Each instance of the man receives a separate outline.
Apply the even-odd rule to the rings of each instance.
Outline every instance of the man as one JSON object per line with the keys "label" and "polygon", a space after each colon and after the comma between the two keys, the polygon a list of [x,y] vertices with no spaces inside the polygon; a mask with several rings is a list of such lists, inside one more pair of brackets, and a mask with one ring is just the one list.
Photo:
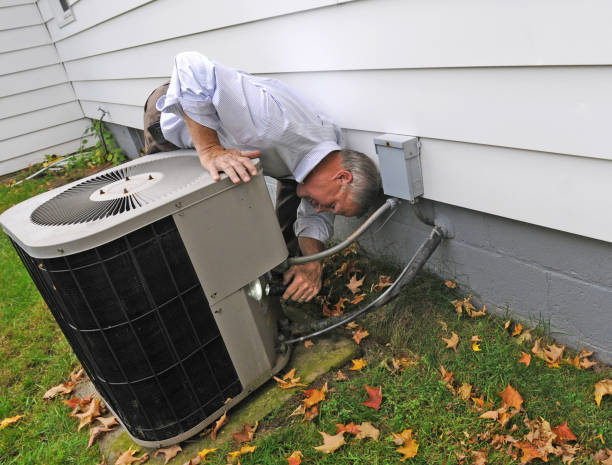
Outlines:
{"label": "man", "polygon": [[[322,251],[333,230],[333,215],[354,216],[362,214],[378,195],[381,188],[380,176],[375,164],[364,154],[341,149],[342,135],[339,127],[317,112],[291,89],[278,80],[253,76],[215,62],[196,52],[185,52],[176,56],[171,81],[152,93],[145,106],[145,121],[146,153],[183,148],[195,148],[202,165],[216,181],[220,179],[219,172],[223,170],[234,183],[248,182],[257,172],[252,159],[260,156],[264,174],[280,180],[277,195],[277,215],[290,251],[296,252],[296,243],[303,254],[308,255]],[[284,274],[285,285],[290,283],[282,298],[301,302],[308,301],[318,294],[321,286],[322,265],[319,261],[293,267]],[[153,102],[160,113],[159,125],[164,137],[154,137],[155,122],[148,118]]]}

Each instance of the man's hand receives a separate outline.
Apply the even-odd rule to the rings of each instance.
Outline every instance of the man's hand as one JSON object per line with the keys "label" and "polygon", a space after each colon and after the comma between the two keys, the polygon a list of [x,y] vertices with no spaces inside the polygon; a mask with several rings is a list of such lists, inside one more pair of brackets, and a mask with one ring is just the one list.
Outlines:
{"label": "man's hand", "polygon": [[290,268],[284,275],[284,285],[291,283],[281,298],[287,300],[290,299],[299,302],[308,302],[319,293],[321,286],[322,267],[320,262],[313,262],[300,265],[296,265]]}
{"label": "man's hand", "polygon": [[220,145],[217,133],[213,130],[198,123],[185,114],[184,118],[202,166],[210,173],[212,178],[216,181],[220,180],[219,170],[225,172],[232,182],[236,184],[242,181],[249,182],[252,176],[257,175],[257,170],[251,159],[259,157],[260,151],[242,151],[235,149],[226,149]]}
{"label": "man's hand", "polygon": [[257,175],[257,169],[251,159],[259,157],[260,151],[242,151],[235,149],[226,149],[219,145],[208,148],[202,151],[198,150],[199,159],[203,167],[210,173],[212,178],[217,182],[220,178],[219,171],[224,171],[234,184],[242,182],[249,182],[252,176]]}

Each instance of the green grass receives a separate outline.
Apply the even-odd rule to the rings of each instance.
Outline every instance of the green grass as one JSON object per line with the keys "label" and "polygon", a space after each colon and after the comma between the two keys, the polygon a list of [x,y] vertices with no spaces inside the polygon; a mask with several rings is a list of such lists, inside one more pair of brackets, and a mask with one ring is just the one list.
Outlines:
{"label": "green grass", "polygon": [[[603,447],[597,436],[601,435],[609,448],[612,443],[612,396],[606,396],[599,409],[593,400],[593,384],[599,380],[612,377],[611,367],[600,366],[595,370],[579,370],[567,365],[552,369],[534,357],[529,368],[517,363],[522,351],[529,352],[533,343],[517,344],[504,327],[504,320],[490,316],[474,319],[457,315],[449,301],[462,296],[434,276],[422,273],[396,300],[360,321],[372,335],[361,342],[369,366],[357,374],[343,367],[350,380],[336,383],[332,373],[314,384],[319,388],[326,380],[331,388],[326,400],[321,403],[319,418],[305,423],[298,417],[287,418],[304,396],[298,391],[291,401],[262,422],[254,443],[257,447],[254,453],[241,457],[241,464],[287,464],[286,458],[295,450],[303,452],[305,464],[378,464],[399,463],[400,456],[390,439],[391,433],[411,428],[420,445],[417,456],[405,462],[418,464],[457,463],[456,453],[467,449],[488,451],[489,463],[509,464],[517,462],[478,438],[493,422],[479,418],[480,412],[450,392],[441,381],[438,370],[441,365],[453,373],[456,384],[467,383],[495,409],[500,406],[499,394],[509,383],[522,394],[525,412],[511,420],[519,429],[513,435],[518,439],[527,431],[522,421],[526,414],[532,419],[543,417],[554,426],[567,420],[582,447],[574,464],[591,464],[590,453]],[[0,243],[0,418],[23,414],[23,420],[0,431],[0,464],[97,464],[101,456],[97,445],[87,450],[88,429],[77,432],[77,423],[60,400],[42,401],[42,395],[47,389],[65,380],[78,363],[6,236],[1,235]],[[363,289],[369,290],[381,273],[394,275],[398,272],[392,266],[359,256],[337,257],[325,267],[325,276],[331,289],[330,304],[347,293],[344,277],[336,277],[334,272],[344,260],[350,260],[366,277]],[[381,430],[380,441],[357,441],[347,434],[347,444],[331,455],[325,455],[312,448],[322,443],[319,431],[335,434],[335,423],[368,421]],[[59,181],[46,179],[27,182],[18,187],[0,186],[0,211],[48,188]],[[394,355],[419,359],[418,364],[399,373],[392,373],[380,364]],[[367,398],[365,384],[383,387],[383,401],[379,412],[361,405]],[[457,353],[445,348],[441,338],[448,335],[454,330],[461,338]],[[225,453],[237,447],[227,444],[208,458],[210,463],[226,464]],[[304,304],[299,310],[320,317],[321,307],[315,304]],[[477,334],[482,338],[481,352],[472,351],[470,337]],[[189,459],[181,454],[171,463],[180,465]],[[545,324],[535,329],[538,335],[545,335]],[[550,458],[553,464],[561,463],[559,458]],[[444,331],[440,320],[446,323],[449,331]],[[365,303],[376,296],[369,293]],[[355,305],[347,304],[349,312]]]}

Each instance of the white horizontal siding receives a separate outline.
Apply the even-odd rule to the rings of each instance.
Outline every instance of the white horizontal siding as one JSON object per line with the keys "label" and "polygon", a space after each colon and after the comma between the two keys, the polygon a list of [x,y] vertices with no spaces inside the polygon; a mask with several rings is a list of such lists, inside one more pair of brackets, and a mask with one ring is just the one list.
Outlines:
{"label": "white horizontal siding", "polygon": [[147,98],[153,90],[169,80],[169,78],[156,78],[136,79],[109,81],[76,81],[73,83],[75,92],[78,99],[129,105],[143,106]]}
{"label": "white horizontal siding", "polygon": [[38,9],[35,4],[24,4],[26,5],[10,6],[0,9],[0,30],[12,29],[17,28],[34,25],[41,24],[42,20]]}
{"label": "white horizontal siding", "polygon": [[100,119],[101,113],[97,108],[102,108],[109,113],[104,117],[104,121],[130,127],[143,129],[143,106],[138,106],[124,105],[102,102],[83,100],[80,101],[84,113],[86,117],[94,119]]}
{"label": "white horizontal siding", "polygon": [[39,131],[0,141],[0,162],[21,156],[30,153],[70,141],[78,139],[91,124],[90,120],[83,118],[83,119],[44,129]]}
{"label": "white horizontal siding", "polygon": [[[51,33],[57,43],[58,51],[63,60],[67,61],[87,56],[174,38],[245,23],[336,4],[336,0],[270,0],[263,2],[254,2],[250,0],[225,0],[219,9],[209,3],[198,0],[158,0],[143,5],[125,14],[118,16],[77,34],[61,39],[65,34],[63,30],[55,32],[51,26]],[[75,14],[79,14],[80,9],[92,9],[97,2],[90,1],[81,3],[74,8]],[[89,45],[85,50],[80,43],[84,40],[88,41]],[[134,29],[134,24],[141,24],[147,26]],[[97,39],[102,35],[106,38],[103,42]],[[94,15],[89,21],[93,24]],[[178,12],[189,12],[184,15]]]}
{"label": "white horizontal siding", "polygon": [[[608,214],[612,195],[612,161],[588,158],[582,158],[543,152],[536,152],[421,138],[421,156],[425,198],[601,240],[612,243],[612,223]],[[373,138],[380,133],[345,130],[347,144],[352,148],[375,156]]]}
{"label": "white horizontal siding", "polygon": [[14,172],[36,163],[44,161],[46,155],[56,154],[57,155],[63,155],[75,152],[81,146],[81,139],[75,139],[75,140],[64,142],[64,143],[48,147],[14,158],[8,160],[0,161],[0,175]]}
{"label": "white horizontal siding", "polygon": [[[17,29],[13,29],[0,31],[0,53],[43,45],[50,44],[51,42],[48,32],[44,26],[45,25],[35,25]],[[4,60],[1,54],[0,56],[0,60]],[[0,8],[0,15],[2,14],[2,10]]]}
{"label": "white horizontal siding", "polygon": [[69,83],[64,83],[53,86],[35,90],[6,97],[0,97],[0,119],[31,112],[40,109],[75,101],[75,95],[71,86]]}
{"label": "white horizontal siding", "polygon": [[0,97],[26,92],[62,83],[67,82],[67,77],[62,64],[56,64],[45,67],[6,75],[0,75]]}
{"label": "white horizontal siding", "polygon": [[[77,101],[73,101],[19,115],[0,120],[0,141],[16,137],[25,134],[31,133],[53,126],[77,120],[83,118],[83,113],[79,104]],[[73,137],[78,135],[74,133]]]}
{"label": "white horizontal siding", "polygon": [[[192,34],[179,40],[178,49],[199,49],[232,65],[255,72],[315,71],[320,70],[487,66],[506,66],[580,64],[609,64],[612,51],[609,29],[612,5],[608,0],[592,0],[581,2],[573,0],[518,0],[510,2],[506,0],[365,0],[256,21],[261,18],[301,9],[294,2],[233,0],[224,2],[220,8],[197,0],[157,0],[57,43],[59,54],[65,61]],[[162,59],[166,55],[167,43],[157,44]],[[247,20],[251,16],[252,22],[236,27],[227,27]],[[301,2],[316,5],[335,2]],[[214,28],[222,28],[203,34],[199,32]]]}
{"label": "white horizontal siding", "polygon": [[32,69],[59,63],[59,59],[56,51],[54,45],[45,45],[37,47],[5,53],[0,56],[0,75],[18,72],[23,70]]}
{"label": "white horizontal siding", "polygon": [[0,8],[15,6],[22,5],[32,4],[36,3],[36,0],[0,0]]}

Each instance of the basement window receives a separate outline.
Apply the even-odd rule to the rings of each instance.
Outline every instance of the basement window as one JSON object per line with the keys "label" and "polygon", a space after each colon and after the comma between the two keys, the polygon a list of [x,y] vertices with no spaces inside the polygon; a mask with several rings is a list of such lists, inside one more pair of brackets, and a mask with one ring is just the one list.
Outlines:
{"label": "basement window", "polygon": [[74,21],[75,19],[70,5],[68,0],[50,0],[51,5],[55,13],[55,18],[57,23],[60,28]]}

